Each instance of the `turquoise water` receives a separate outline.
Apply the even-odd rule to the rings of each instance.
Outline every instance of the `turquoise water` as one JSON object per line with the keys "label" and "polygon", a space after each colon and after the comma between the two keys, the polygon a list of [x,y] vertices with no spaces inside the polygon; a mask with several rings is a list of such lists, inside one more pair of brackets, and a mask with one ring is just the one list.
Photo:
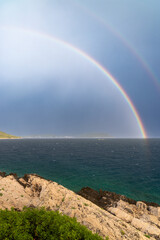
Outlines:
{"label": "turquoise water", "polygon": [[74,191],[79,191],[82,187],[87,186],[91,187],[97,190],[101,189],[111,191],[122,194],[137,200],[144,200],[160,203],[160,139],[151,139],[147,140],[139,139],[107,139],[103,140],[93,139],[18,139],[16,140],[0,140],[0,171],[5,171],[6,173],[15,172],[20,176],[22,176],[26,173],[36,173],[46,178],[57,182]]}

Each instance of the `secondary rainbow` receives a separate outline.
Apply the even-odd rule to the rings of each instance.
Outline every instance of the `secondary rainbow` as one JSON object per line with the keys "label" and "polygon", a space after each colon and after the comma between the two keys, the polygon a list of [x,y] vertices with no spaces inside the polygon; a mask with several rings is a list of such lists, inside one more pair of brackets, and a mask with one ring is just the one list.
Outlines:
{"label": "secondary rainbow", "polygon": [[158,89],[158,94],[160,91],[160,83],[158,79],[155,75],[153,71],[150,67],[146,61],[138,52],[135,47],[133,47],[131,43],[118,31],[114,29],[114,27],[109,24],[105,21],[99,16],[98,16],[92,11],[86,7],[83,3],[79,3],[79,2],[75,0],[73,1],[74,5],[76,3],[78,7],[79,7],[89,15],[92,17],[105,27],[119,40],[120,40],[127,49],[129,49],[132,54],[138,61],[146,72],[150,78],[154,82],[156,89],[157,91]]}
{"label": "secondary rainbow", "polygon": [[26,29],[18,27],[8,26],[0,26],[1,29],[6,30],[14,30],[21,31],[25,33],[32,34],[39,36],[58,43],[61,44],[70,49],[78,54],[83,57],[90,62],[104,74],[115,86],[120,92],[123,97],[126,101],[130,108],[135,118],[143,138],[147,138],[147,134],[144,127],[141,119],[133,103],[125,91],[115,78],[112,76],[110,72],[106,69],[98,62],[86,53],[80,49],[65,41],[43,32],[35,31],[37,30]]}

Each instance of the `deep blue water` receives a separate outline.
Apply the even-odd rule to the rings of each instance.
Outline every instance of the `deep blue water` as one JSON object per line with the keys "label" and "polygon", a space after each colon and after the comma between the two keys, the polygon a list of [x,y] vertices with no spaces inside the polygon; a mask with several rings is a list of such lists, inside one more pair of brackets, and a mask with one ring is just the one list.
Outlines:
{"label": "deep blue water", "polygon": [[139,139],[107,139],[103,140],[93,139],[16,139],[12,140],[0,140],[0,171],[4,171],[8,173],[15,172],[20,176],[22,176],[26,173],[36,173],[46,178],[57,182],[72,190],[77,191],[85,186],[89,186],[97,190],[101,189],[111,191],[122,194],[137,200],[144,200],[160,203],[160,139],[151,139],[147,140]]}

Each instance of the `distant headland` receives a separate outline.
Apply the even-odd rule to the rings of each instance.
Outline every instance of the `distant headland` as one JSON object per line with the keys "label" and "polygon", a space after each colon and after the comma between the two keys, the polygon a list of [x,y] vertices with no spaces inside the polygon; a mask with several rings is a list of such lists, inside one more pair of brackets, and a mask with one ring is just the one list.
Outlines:
{"label": "distant headland", "polygon": [[4,132],[0,131],[0,139],[18,139],[22,137],[20,137],[8,134]]}

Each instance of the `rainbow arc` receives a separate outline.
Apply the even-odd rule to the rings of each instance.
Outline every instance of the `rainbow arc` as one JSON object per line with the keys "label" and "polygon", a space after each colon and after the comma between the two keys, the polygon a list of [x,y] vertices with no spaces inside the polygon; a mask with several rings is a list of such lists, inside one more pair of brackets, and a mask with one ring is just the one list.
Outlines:
{"label": "rainbow arc", "polygon": [[46,33],[37,31],[36,30],[26,29],[18,27],[6,26],[0,26],[0,29],[7,30],[14,30],[21,31],[28,34],[32,34],[37,36],[42,37],[51,41],[57,42],[57,43],[61,44],[66,47],[78,54],[82,57],[89,61],[91,63],[103,73],[115,86],[119,91],[127,103],[135,118],[142,136],[143,138],[147,138],[147,134],[145,130],[144,126],[140,117],[139,114],[130,98],[126,92],[120,84],[111,74],[111,73],[98,62],[93,58],[90,56],[85,52],[69,43],[61,39],[55,37]]}

